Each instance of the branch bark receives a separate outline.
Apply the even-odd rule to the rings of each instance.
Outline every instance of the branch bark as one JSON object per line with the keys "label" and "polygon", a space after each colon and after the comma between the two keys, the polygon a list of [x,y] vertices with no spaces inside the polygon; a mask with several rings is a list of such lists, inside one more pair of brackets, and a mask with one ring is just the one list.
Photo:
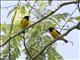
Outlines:
{"label": "branch bark", "polygon": [[6,40],[6,42],[2,43],[4,44],[0,45],[0,47],[5,46],[3,45],[7,44],[7,42],[8,42],[13,38],[17,36],[23,32],[24,31],[28,29],[33,26],[42,21],[53,14],[54,13],[62,7],[66,5],[78,3],[78,1],[74,2],[66,2],[61,4],[53,11],[49,14],[38,21],[29,26],[15,34],[10,37]]}

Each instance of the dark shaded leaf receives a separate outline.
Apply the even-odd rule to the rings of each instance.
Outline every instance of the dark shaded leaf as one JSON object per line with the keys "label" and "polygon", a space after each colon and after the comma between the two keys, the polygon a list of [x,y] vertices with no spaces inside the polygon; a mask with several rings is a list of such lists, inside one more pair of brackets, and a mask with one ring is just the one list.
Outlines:
{"label": "dark shaded leaf", "polygon": [[53,0],[48,0],[49,5],[51,5],[51,4]]}

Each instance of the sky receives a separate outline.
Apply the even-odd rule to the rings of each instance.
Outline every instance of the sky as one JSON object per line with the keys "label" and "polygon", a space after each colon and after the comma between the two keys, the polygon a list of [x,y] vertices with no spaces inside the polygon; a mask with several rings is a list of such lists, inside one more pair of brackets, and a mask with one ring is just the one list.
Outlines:
{"label": "sky", "polygon": [[[79,50],[80,46],[80,36],[79,38],[80,34],[80,31],[78,30],[74,30],[72,31],[66,36],[64,38],[68,39],[68,40],[73,42],[73,45],[70,44],[72,43],[65,44],[64,42],[58,41],[56,42],[57,44],[56,50],[63,56],[64,60],[80,60],[79,53],[80,55],[80,50],[79,52],[80,48]],[[7,18],[7,15],[10,10],[11,9],[12,9],[12,7],[10,8],[1,8],[1,23],[4,23],[4,19],[6,23],[10,23],[9,20],[11,19]],[[67,12],[69,12],[70,13],[74,11],[76,7],[77,6],[73,4],[71,5],[65,6],[63,7],[54,14],[60,13]],[[6,2],[8,1],[4,2],[6,1],[1,1],[1,7],[5,7],[10,6],[17,4],[17,1],[13,2],[14,1]],[[59,4],[61,3],[57,1],[56,3],[56,1],[52,3],[52,6],[50,6],[46,9],[50,9],[54,10],[58,4]],[[16,60],[25,60],[23,56],[25,56],[23,52],[19,59]],[[72,15],[75,16],[80,16],[79,12],[78,11],[77,9],[76,12]],[[74,26],[72,24],[69,25]],[[61,42],[61,43],[60,44],[60,42]]]}

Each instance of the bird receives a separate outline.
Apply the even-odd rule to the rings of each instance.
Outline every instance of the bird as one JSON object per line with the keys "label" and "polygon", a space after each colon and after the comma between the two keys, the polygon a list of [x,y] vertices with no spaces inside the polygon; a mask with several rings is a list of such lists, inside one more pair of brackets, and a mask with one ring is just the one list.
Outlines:
{"label": "bird", "polygon": [[[20,23],[20,24],[21,29],[23,29],[29,26],[30,20],[29,21],[29,16],[24,16]],[[23,33],[24,33],[24,32],[23,31]]]}
{"label": "bird", "polygon": [[[61,33],[59,31],[52,27],[49,27],[48,30],[50,34],[53,38],[57,38],[60,34],[61,36]],[[58,40],[63,40],[66,44],[68,41],[64,38],[62,37]]]}
{"label": "bird", "polygon": [[23,29],[29,25],[29,16],[24,16],[22,20],[21,21],[20,26],[21,24],[21,28],[23,28]]}

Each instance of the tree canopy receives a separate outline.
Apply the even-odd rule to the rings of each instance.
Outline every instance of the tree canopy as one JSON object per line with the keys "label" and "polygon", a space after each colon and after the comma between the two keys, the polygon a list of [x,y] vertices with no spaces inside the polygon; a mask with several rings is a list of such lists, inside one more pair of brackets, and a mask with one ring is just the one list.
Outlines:
{"label": "tree canopy", "polygon": [[[3,7],[0,9],[6,8],[4,9],[8,8],[7,9],[11,7],[12,7],[8,14],[7,13],[7,18],[11,18],[10,19],[6,21],[8,21],[11,23],[6,23],[4,20],[4,23],[0,23],[0,30],[1,28],[0,34],[1,32],[4,33],[0,35],[0,44],[1,42],[0,47],[1,49],[2,47],[1,51],[0,55],[1,55],[0,59],[3,60],[16,60],[21,54],[21,52],[24,52],[26,57],[25,56],[25,60],[64,60],[64,59],[56,50],[56,46],[57,46],[55,42],[59,40],[60,37],[67,36],[68,33],[74,29],[76,29],[80,30],[80,16],[71,16],[76,12],[74,11],[78,10],[78,13],[76,14],[80,14],[80,7],[79,5],[80,1],[67,1],[69,2],[65,1],[64,2],[62,1],[57,1],[61,3],[57,4],[56,8],[50,8],[50,6],[51,6],[56,7],[54,6],[53,6],[53,2],[56,2],[52,0],[44,1],[46,0],[42,1],[34,0],[35,1],[30,1],[24,0],[26,1],[21,1],[19,0],[17,4],[12,6]],[[56,38],[52,38],[49,33],[48,30],[49,27],[53,27],[58,30],[60,31],[58,32],[64,31],[65,33],[60,36],[59,36]],[[30,25],[27,27],[23,29],[20,28],[20,23],[22,19],[25,16],[30,16]],[[68,5],[70,5],[73,4],[76,6],[75,10],[72,11],[74,12],[68,13],[70,12],[66,12],[60,11],[63,13],[55,13],[58,11],[62,8]],[[67,23],[70,23],[74,25],[75,26],[68,26],[71,25]],[[22,32],[25,31],[25,37]],[[23,41],[25,38],[25,44],[24,46],[24,41]],[[13,1],[12,1],[13,3],[15,2]],[[3,21],[2,19],[1,21]]]}

